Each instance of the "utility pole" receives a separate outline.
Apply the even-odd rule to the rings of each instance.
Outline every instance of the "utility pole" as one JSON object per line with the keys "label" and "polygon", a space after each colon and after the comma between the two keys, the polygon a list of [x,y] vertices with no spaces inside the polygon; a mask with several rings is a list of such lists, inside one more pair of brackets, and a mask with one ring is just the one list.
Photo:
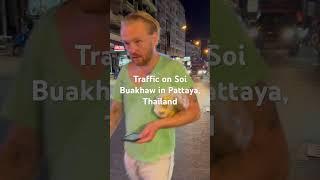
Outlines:
{"label": "utility pole", "polygon": [[168,44],[168,26],[167,28],[168,24],[168,20],[166,20],[165,31],[165,54],[167,54],[167,49],[168,47],[167,48]]}
{"label": "utility pole", "polygon": [[1,12],[2,26],[2,32],[4,37],[8,36],[7,35],[7,19],[6,4],[6,0],[2,0],[1,7],[2,9],[1,10],[2,14]]}

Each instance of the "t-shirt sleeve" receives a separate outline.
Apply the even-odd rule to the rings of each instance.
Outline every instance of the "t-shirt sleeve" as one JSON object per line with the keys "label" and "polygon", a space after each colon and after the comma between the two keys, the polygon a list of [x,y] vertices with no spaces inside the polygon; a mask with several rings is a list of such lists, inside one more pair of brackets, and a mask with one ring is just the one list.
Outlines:
{"label": "t-shirt sleeve", "polygon": [[112,89],[111,95],[111,99],[119,102],[123,102],[123,94],[120,93],[120,87],[123,87],[125,78],[125,75],[127,71],[126,70],[126,66],[124,66],[122,67],[117,79],[115,81],[114,85]]}
{"label": "t-shirt sleeve", "polygon": [[[174,60],[174,64],[173,79],[173,86],[177,87],[178,88],[190,89],[193,88],[194,84],[193,80],[192,79],[188,73],[186,68],[181,64],[179,62],[175,62]],[[181,79],[181,81],[179,80],[179,82],[176,82],[178,77],[178,79],[182,78]]]}
{"label": "t-shirt sleeve", "polygon": [[42,18],[39,22],[34,28],[29,38],[24,52],[24,56],[19,66],[18,71],[14,79],[11,87],[9,87],[9,93],[8,98],[6,98],[0,114],[3,119],[14,122],[22,126],[30,128],[38,128],[41,117],[42,112],[41,107],[42,107],[41,102],[33,100],[33,80],[41,80],[41,60],[45,51],[43,42],[47,42],[45,40],[46,23],[51,22],[46,19]]}

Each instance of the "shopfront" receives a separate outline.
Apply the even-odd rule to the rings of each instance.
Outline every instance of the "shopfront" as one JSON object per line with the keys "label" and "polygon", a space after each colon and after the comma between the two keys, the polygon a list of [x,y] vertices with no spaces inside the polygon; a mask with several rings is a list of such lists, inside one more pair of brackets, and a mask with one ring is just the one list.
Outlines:
{"label": "shopfront", "polygon": [[122,43],[113,41],[113,42],[110,43],[111,53],[111,71],[110,73],[116,77],[120,71],[121,67],[127,64],[131,61]]}

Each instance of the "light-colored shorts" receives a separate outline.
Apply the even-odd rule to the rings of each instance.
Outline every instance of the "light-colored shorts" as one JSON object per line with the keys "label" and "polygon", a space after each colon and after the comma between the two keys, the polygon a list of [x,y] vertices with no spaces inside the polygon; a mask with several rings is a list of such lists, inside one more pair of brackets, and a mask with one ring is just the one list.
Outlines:
{"label": "light-colored shorts", "polygon": [[174,154],[166,155],[160,158],[158,161],[150,163],[146,163],[144,162],[138,161],[132,158],[126,153],[125,152],[124,161],[125,167],[128,175],[131,180],[171,180],[172,175],[173,171],[174,161]]}

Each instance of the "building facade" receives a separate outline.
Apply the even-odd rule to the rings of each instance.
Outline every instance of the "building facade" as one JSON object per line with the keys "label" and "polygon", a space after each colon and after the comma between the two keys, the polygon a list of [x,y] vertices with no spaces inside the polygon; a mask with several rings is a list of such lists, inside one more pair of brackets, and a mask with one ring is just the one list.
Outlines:
{"label": "building facade", "polygon": [[127,15],[131,13],[139,10],[148,12],[150,14],[154,17],[155,17],[157,9],[155,4],[155,0],[111,0],[110,5],[110,33],[111,47],[113,47],[115,43],[116,44],[121,44],[120,31],[121,20]]}
{"label": "building facade", "polygon": [[15,34],[20,32],[22,28],[22,19],[27,11],[28,6],[27,1],[28,0],[1,0],[0,5],[0,17],[1,15],[0,22],[0,36],[6,37],[7,36],[14,36]]}
{"label": "building facade", "polygon": [[186,44],[185,43],[186,39],[185,30],[182,29],[183,26],[186,25],[185,10],[182,4],[179,0],[156,0],[157,12],[157,18],[160,24],[161,28],[160,40],[158,50],[163,53],[171,56],[184,57],[185,55]]}
{"label": "building facade", "polygon": [[154,17],[156,17],[157,8],[154,0],[111,0],[110,5],[110,46],[111,68],[111,72],[109,72],[115,76],[112,77],[116,78],[120,70],[121,66],[122,66],[130,62],[130,60],[122,42],[121,41],[120,33],[121,21],[125,16],[131,13],[139,10],[148,12],[150,14]]}
{"label": "building facade", "polygon": [[120,42],[120,35],[119,37],[121,19],[128,14],[135,11],[139,10],[146,11],[158,20],[161,28],[160,39],[158,47],[158,51],[162,53],[170,56],[181,57],[185,57],[185,32],[182,28],[182,26],[186,25],[185,15],[185,11],[182,3],[178,0],[111,0],[110,23],[111,30],[110,35],[110,39],[114,42]]}
{"label": "building facade", "polygon": [[195,45],[191,42],[186,42],[186,56],[191,58],[192,60],[195,59],[199,59],[201,56],[201,52],[200,47],[199,47]]}
{"label": "building facade", "polygon": [[47,10],[58,5],[62,3],[67,0],[1,0],[0,7],[0,36],[14,36],[22,30],[23,26],[23,22],[25,18],[32,19],[36,19],[43,14],[47,12]]}

